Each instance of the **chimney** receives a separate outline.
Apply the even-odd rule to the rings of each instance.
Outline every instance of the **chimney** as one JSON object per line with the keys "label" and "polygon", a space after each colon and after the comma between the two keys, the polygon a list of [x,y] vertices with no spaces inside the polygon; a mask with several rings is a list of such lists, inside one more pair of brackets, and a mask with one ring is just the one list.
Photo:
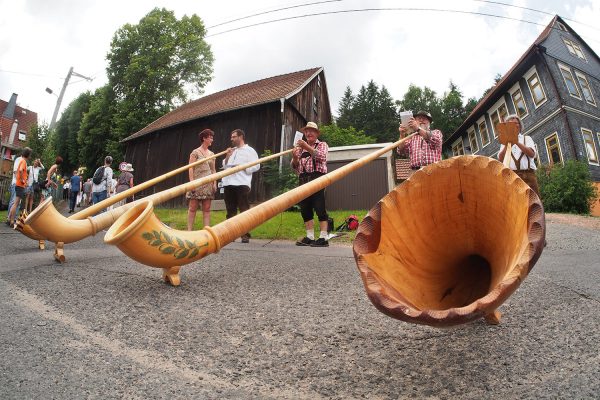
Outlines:
{"label": "chimney", "polygon": [[3,113],[3,116],[9,119],[13,120],[16,107],[17,95],[16,93],[13,93]]}

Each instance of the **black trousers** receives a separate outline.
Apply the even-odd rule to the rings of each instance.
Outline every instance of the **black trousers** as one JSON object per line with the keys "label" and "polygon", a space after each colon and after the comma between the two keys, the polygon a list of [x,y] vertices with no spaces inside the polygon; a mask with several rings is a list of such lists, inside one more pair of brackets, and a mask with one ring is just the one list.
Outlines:
{"label": "black trousers", "polygon": [[299,204],[304,223],[313,219],[313,212],[316,213],[319,221],[328,221],[328,216],[325,205],[325,189],[322,189],[301,201]]}
{"label": "black trousers", "polygon": [[[250,191],[250,187],[246,186],[224,186],[224,198],[226,209],[226,218],[228,219],[234,216],[238,213],[238,208],[240,213],[245,211],[250,208],[248,199],[248,195]],[[242,236],[249,237],[248,232]]]}

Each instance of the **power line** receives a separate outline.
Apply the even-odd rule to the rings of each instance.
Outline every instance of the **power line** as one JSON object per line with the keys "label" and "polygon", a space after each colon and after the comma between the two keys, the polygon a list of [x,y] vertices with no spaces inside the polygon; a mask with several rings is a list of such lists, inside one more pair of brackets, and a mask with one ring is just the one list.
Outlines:
{"label": "power line", "polygon": [[213,25],[206,28],[209,29],[214,28],[220,26],[231,23],[246,19],[252,18],[253,17],[281,11],[297,8],[328,3],[341,2],[346,0],[328,0],[324,1],[321,1],[290,6],[285,7],[267,11],[257,13],[238,18],[227,21]]}
{"label": "power line", "polygon": [[6,70],[0,69],[0,72],[16,74],[28,76],[34,76],[47,78],[58,79],[62,79],[62,77],[56,76],[47,75],[34,73],[23,72]]}
{"label": "power line", "polygon": [[[291,20],[326,15],[364,12],[383,11],[417,11],[451,13],[460,14],[475,15],[494,18],[509,20],[544,27],[547,25],[533,21],[488,13],[472,11],[426,8],[398,7],[389,7],[387,8],[374,8],[354,9],[330,11],[286,17],[260,22],[226,30],[213,34],[206,35],[205,38],[217,36],[227,33],[245,29],[253,27]],[[600,42],[594,39],[589,39],[595,42]],[[553,27],[551,29],[559,29]]]}

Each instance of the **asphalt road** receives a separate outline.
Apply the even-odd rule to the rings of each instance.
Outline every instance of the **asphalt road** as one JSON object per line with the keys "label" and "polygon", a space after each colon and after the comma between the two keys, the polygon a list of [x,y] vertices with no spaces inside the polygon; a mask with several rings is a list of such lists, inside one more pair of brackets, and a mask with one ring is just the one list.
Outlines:
{"label": "asphalt road", "polygon": [[349,247],[299,248],[288,242],[253,241],[249,244],[232,243],[217,254],[182,268],[182,286],[175,288],[161,282],[159,270],[136,264],[113,247],[102,244],[103,234],[66,246],[67,264],[54,263],[51,250],[37,251],[34,242],[2,225],[0,229],[0,399],[159,398],[215,398],[236,399],[259,398],[364,398],[385,399],[408,398],[537,398],[600,398],[600,231],[554,223],[548,225],[548,245],[531,274],[501,309],[504,318],[498,327],[480,321],[447,330],[404,323],[382,315],[368,302]]}

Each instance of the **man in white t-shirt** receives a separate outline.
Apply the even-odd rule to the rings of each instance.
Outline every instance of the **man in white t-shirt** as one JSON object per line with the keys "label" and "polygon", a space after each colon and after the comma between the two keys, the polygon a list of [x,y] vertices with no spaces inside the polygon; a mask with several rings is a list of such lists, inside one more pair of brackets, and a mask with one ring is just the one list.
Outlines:
{"label": "man in white t-shirt", "polygon": [[[93,183],[92,188],[92,203],[96,204],[106,199],[110,193],[112,185],[113,172],[110,166],[113,160],[111,156],[105,156],[104,171],[101,182],[99,184]],[[102,209],[100,212],[106,211],[106,209]]]}
{"label": "man in white t-shirt", "polygon": [[[226,218],[228,219],[234,216],[239,212],[244,212],[250,208],[248,199],[248,195],[251,188],[252,174],[260,169],[260,165],[258,164],[234,174],[227,176],[222,179],[222,184],[224,188],[224,197],[226,208]],[[258,156],[255,150],[245,143],[245,132],[239,128],[231,132],[231,138],[232,148],[229,149],[223,162],[223,168],[227,169],[258,160]],[[242,243],[249,243],[250,234],[246,232],[242,237]]]}
{"label": "man in white t-shirt", "polygon": [[[17,156],[19,157],[16,157],[13,164],[12,179],[10,187],[10,196],[9,200],[8,209],[6,210],[11,210],[13,204],[15,200],[16,194],[15,188],[16,184],[16,178],[17,168],[21,160],[21,156]],[[20,203],[17,207],[16,211],[16,215],[19,215],[20,207]],[[6,221],[9,226],[10,224],[8,217],[8,212],[7,214],[7,219]]]}

